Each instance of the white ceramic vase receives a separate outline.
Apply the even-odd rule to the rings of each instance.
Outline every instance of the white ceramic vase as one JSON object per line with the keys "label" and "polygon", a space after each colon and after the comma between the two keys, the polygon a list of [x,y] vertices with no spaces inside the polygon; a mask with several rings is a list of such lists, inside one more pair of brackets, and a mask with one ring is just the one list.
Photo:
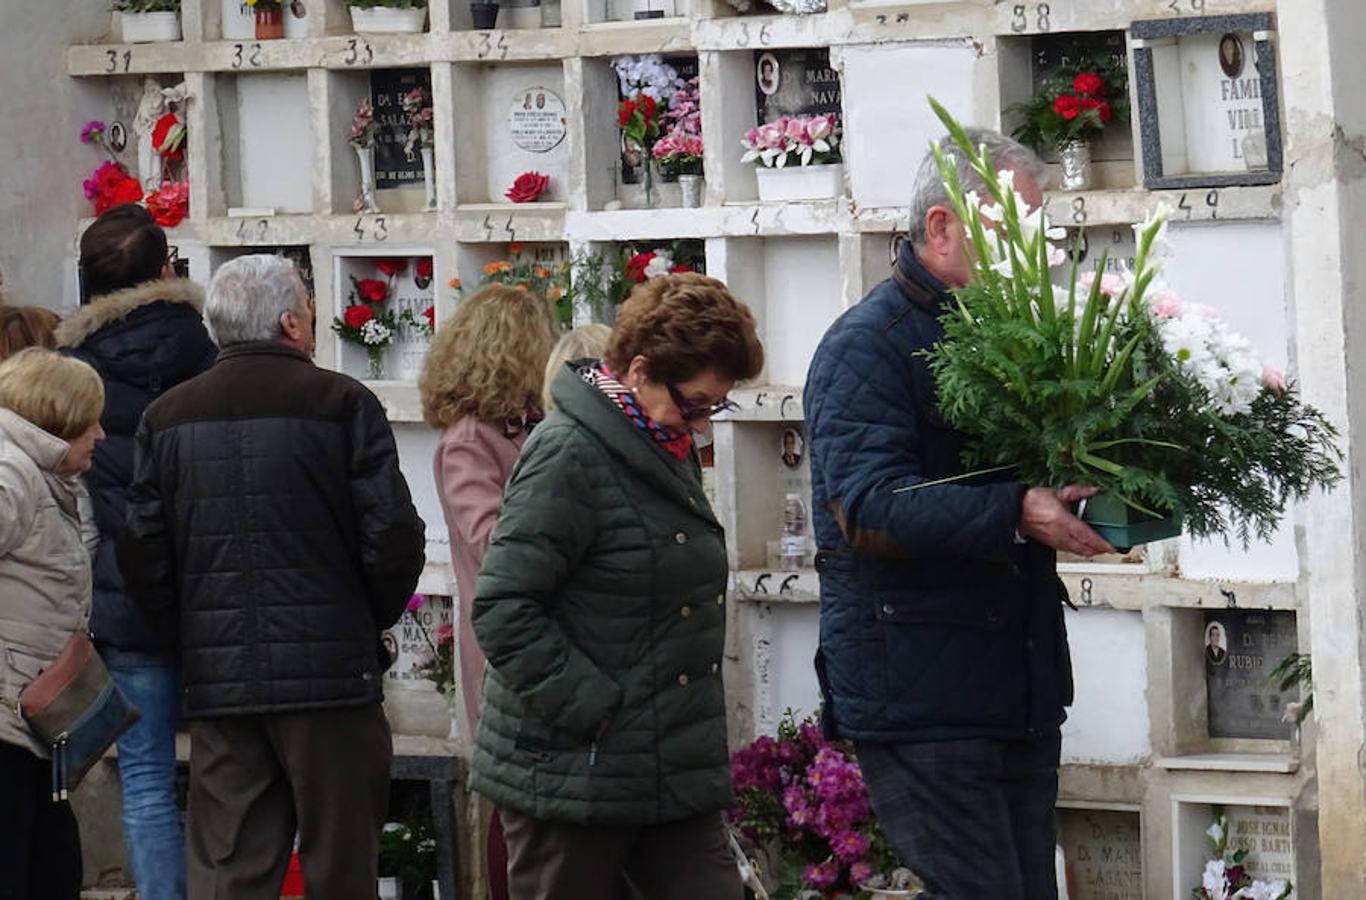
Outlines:
{"label": "white ceramic vase", "polygon": [[434,175],[434,153],[432,148],[424,147],[420,149],[423,168],[425,199],[425,209],[430,210],[436,209],[437,205]]}
{"label": "white ceramic vase", "polygon": [[800,166],[795,165],[782,168],[759,166],[756,170],[759,198],[761,202],[834,199],[843,193],[844,179],[842,162],[832,164]]}
{"label": "white ceramic vase", "polygon": [[353,145],[359,162],[361,186],[362,211],[371,213],[381,211],[376,203],[375,194],[374,148]]}
{"label": "white ceramic vase", "polygon": [[377,7],[365,8],[350,6],[353,29],[357,32],[372,33],[421,33],[426,25],[427,7],[401,8]]}
{"label": "white ceramic vase", "polygon": [[181,32],[178,14],[172,11],[138,13],[124,12],[121,15],[121,31],[123,42],[130,43],[174,42],[180,40]]}

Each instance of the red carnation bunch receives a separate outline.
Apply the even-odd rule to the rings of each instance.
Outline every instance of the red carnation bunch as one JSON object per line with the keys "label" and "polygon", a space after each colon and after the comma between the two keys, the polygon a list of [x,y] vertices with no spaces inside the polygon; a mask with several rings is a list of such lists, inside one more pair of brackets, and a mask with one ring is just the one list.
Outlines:
{"label": "red carnation bunch", "polygon": [[1097,58],[1077,67],[1060,70],[1048,79],[1029,101],[1009,107],[1008,112],[1024,118],[1012,134],[1016,139],[1037,148],[1060,148],[1068,144],[1099,137],[1111,122],[1128,120],[1127,72],[1122,60]]}
{"label": "red carnation bunch", "polygon": [[417,260],[415,264],[415,274],[418,279],[431,279],[433,272],[433,264],[432,259],[428,257],[424,257]]}
{"label": "red carnation bunch", "polygon": [[95,214],[99,215],[111,208],[126,203],[135,203],[143,199],[143,191],[138,181],[130,175],[121,164],[113,162],[104,162],[83,184],[85,195],[94,202]]}
{"label": "red carnation bunch", "polygon": [[156,222],[164,228],[173,228],[187,216],[189,203],[188,183],[167,181],[162,184],[158,190],[147,196],[146,205]]}
{"label": "red carnation bunch", "polygon": [[407,260],[398,258],[392,258],[388,259],[380,259],[376,261],[376,269],[387,278],[391,279],[403,273],[407,267]]}
{"label": "red carnation bunch", "polygon": [[545,192],[550,182],[550,176],[533,171],[528,171],[518,176],[511,187],[505,194],[506,198],[512,202],[517,203],[533,202]]}
{"label": "red carnation bunch", "polygon": [[151,136],[154,149],[166,160],[172,162],[181,160],[184,156],[184,144],[186,136],[186,128],[175,113],[167,113],[156,122]]}
{"label": "red carnation bunch", "polygon": [[355,282],[355,289],[361,300],[366,303],[382,303],[387,299],[389,291],[388,286],[385,282],[375,279],[360,279]]}

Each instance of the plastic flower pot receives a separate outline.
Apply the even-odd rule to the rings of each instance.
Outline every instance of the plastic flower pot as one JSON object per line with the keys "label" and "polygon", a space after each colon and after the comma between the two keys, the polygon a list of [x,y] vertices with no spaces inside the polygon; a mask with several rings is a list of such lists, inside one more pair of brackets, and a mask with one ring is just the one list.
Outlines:
{"label": "plastic flower pot", "polygon": [[471,2],[470,7],[473,24],[473,28],[479,30],[488,30],[496,27],[499,10],[498,3]]}
{"label": "plastic flower pot", "polygon": [[284,25],[283,10],[280,6],[259,4],[255,8],[254,18],[255,24],[255,39],[260,40],[284,39]]}
{"label": "plastic flower pot", "polygon": [[1120,552],[1128,552],[1134,546],[1177,536],[1182,532],[1181,520],[1175,516],[1154,517],[1128,506],[1114,492],[1103,492],[1086,501],[1081,518]]}
{"label": "plastic flower pot", "polygon": [[759,166],[756,170],[760,202],[833,199],[843,194],[843,166],[840,162],[831,164],[802,166],[792,165],[782,168]]}
{"label": "plastic flower pot", "polygon": [[173,42],[181,39],[181,33],[178,13],[171,11],[137,13],[125,12],[121,13],[121,31],[123,41],[129,43]]}
{"label": "plastic flower pot", "polygon": [[425,29],[427,14],[427,7],[400,8],[380,7],[363,8],[351,5],[350,10],[353,28],[356,32],[371,33],[420,33]]}

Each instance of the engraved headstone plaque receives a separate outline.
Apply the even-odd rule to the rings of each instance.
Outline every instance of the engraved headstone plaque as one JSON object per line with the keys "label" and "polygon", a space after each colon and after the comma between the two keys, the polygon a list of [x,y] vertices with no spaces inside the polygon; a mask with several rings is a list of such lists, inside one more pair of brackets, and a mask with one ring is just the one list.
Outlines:
{"label": "engraved headstone plaque", "polygon": [[828,49],[824,48],[797,49],[764,51],[755,53],[755,83],[758,123],[763,124],[787,116],[833,114],[842,117],[840,80],[838,72],[831,67]]}
{"label": "engraved headstone plaque", "polygon": [[1298,699],[1298,695],[1280,693],[1269,679],[1269,673],[1283,659],[1297,650],[1295,616],[1293,612],[1229,609],[1205,612],[1202,649],[1206,673],[1209,735],[1214,738],[1249,738],[1290,740],[1294,726],[1282,720],[1286,702]]}
{"label": "engraved headstone plaque", "polygon": [[402,106],[402,97],[420,85],[430,93],[430,71],[425,69],[376,69],[371,72],[371,97],[378,126],[375,147],[375,180],[377,190],[411,186],[421,187],[424,182],[422,158],[416,152],[410,161],[403,150],[408,128]]}
{"label": "engraved headstone plaque", "polygon": [[1139,814],[1125,811],[1060,809],[1058,813],[1059,841],[1065,853],[1069,900],[1143,900],[1142,869],[1142,853]]}
{"label": "engraved headstone plaque", "polygon": [[533,85],[517,92],[510,106],[508,124],[513,142],[519,147],[530,152],[545,153],[555,148],[564,140],[566,132],[565,104],[560,96],[548,88]]}
{"label": "engraved headstone plaque", "polygon": [[1229,850],[1245,849],[1249,852],[1245,862],[1248,870],[1256,878],[1266,880],[1280,879],[1295,882],[1295,864],[1291,828],[1290,809],[1282,807],[1243,806],[1227,806],[1224,810],[1229,826]]}

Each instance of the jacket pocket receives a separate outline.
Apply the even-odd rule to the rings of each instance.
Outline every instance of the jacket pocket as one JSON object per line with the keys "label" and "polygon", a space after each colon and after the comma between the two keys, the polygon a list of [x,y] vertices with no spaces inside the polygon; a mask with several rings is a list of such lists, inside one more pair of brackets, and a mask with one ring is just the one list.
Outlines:
{"label": "jacket pocket", "polygon": [[1005,629],[1009,617],[1007,599],[998,594],[989,597],[977,596],[961,590],[926,590],[910,592],[874,589],[872,596],[876,620],[882,623],[963,628],[997,631]]}

